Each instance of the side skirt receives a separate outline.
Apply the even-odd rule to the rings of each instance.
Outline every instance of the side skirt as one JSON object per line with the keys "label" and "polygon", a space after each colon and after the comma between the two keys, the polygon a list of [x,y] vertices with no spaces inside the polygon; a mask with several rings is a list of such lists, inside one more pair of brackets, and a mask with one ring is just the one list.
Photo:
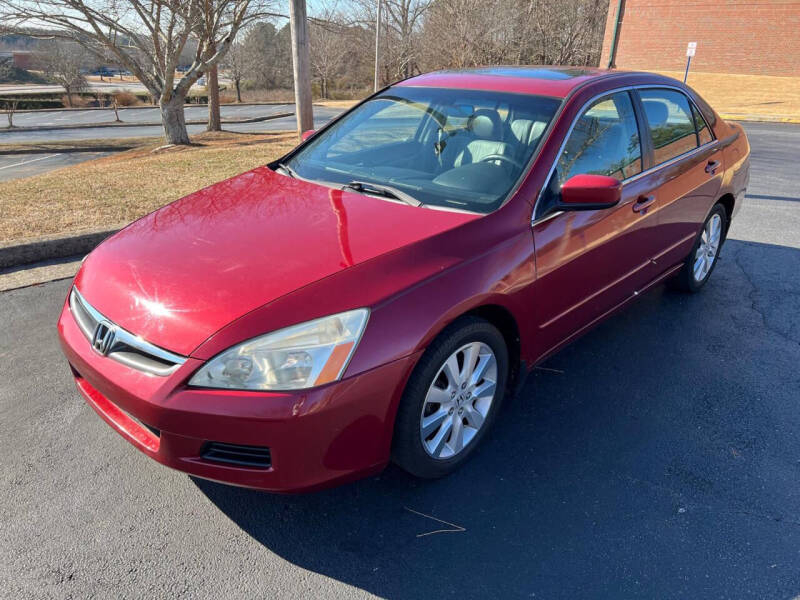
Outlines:
{"label": "side skirt", "polygon": [[524,381],[529,373],[539,364],[579,338],[599,324],[607,318],[620,311],[633,301],[660,283],[673,275],[681,269],[684,264],[680,263],[668,269],[641,289],[634,292],[624,300],[566,338],[544,353],[532,363],[526,373],[520,373],[519,378]]}

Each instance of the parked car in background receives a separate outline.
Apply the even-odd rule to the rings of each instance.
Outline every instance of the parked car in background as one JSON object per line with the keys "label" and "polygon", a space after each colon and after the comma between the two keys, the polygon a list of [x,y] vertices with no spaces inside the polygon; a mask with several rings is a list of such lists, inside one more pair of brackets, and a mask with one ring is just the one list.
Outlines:
{"label": "parked car in background", "polygon": [[197,192],[131,224],[91,252],[77,275],[57,327],[79,390],[102,418],[145,454],[168,466],[216,481],[282,492],[314,489],[378,472],[391,460],[416,476],[439,477],[459,468],[480,446],[506,397],[517,388],[529,369],[662,280],[691,293],[703,288],[712,273],[729,226],[743,202],[749,175],[749,146],[741,126],[723,121],[695,92],[675,80],[652,74],[566,68],[488,68],[425,74],[387,87],[335,120],[279,160]]}

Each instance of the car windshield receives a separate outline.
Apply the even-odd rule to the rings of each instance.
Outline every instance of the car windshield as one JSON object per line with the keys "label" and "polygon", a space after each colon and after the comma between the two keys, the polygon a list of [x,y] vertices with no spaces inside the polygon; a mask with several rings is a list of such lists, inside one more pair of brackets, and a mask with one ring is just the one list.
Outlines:
{"label": "car windshield", "polygon": [[488,213],[500,206],[521,175],[560,103],[556,98],[495,92],[421,87],[394,87],[366,102],[313,138],[286,162],[287,172],[297,177],[402,201]]}

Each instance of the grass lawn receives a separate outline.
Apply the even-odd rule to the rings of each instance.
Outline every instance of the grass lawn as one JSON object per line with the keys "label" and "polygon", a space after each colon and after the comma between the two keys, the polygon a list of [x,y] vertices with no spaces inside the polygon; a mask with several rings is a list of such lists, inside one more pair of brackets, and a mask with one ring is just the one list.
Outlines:
{"label": "grass lawn", "polygon": [[189,147],[175,147],[153,152],[162,142],[153,142],[112,156],[27,178],[0,183],[0,242],[50,234],[76,232],[127,223],[168,203],[211,184],[264,164],[285,153],[298,143],[295,133],[239,134],[223,133],[192,136],[197,145]]}

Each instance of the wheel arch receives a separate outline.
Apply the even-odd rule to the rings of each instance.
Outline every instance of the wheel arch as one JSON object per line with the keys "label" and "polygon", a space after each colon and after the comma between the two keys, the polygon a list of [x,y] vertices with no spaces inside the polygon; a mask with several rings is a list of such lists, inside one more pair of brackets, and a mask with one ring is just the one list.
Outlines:
{"label": "wheel arch", "polygon": [[732,219],[735,203],[735,199],[732,193],[726,193],[717,200],[717,203],[721,204],[725,208],[726,216],[726,225],[725,234],[727,237],[727,231],[730,226]]}
{"label": "wheel arch", "polygon": [[507,392],[511,392],[515,389],[522,368],[520,331],[516,319],[509,309],[498,304],[484,304],[472,308],[457,317],[474,316],[485,320],[497,328],[503,336],[508,350],[509,362],[509,372]]}

